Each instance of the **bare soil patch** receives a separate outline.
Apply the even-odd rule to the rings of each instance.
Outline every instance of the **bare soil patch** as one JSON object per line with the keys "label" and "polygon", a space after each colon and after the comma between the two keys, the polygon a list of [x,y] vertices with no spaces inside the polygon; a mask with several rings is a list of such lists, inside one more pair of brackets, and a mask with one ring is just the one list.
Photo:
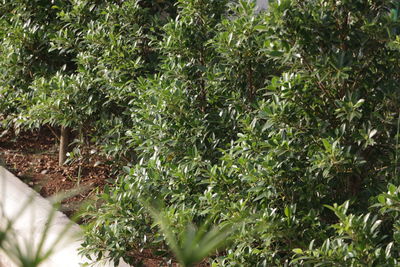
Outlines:
{"label": "bare soil patch", "polygon": [[3,165],[19,178],[42,195],[44,197],[49,197],[59,193],[64,193],[77,188],[85,188],[85,190],[79,192],[72,197],[67,198],[62,201],[63,207],[65,212],[70,215],[83,200],[88,200],[104,187],[104,185],[114,180],[111,174],[111,167],[100,163],[103,162],[100,156],[94,155],[84,161],[70,163],[63,166],[58,166],[58,151],[56,139],[52,133],[46,129],[30,132],[24,132],[16,136],[11,131],[0,138],[0,159]]}

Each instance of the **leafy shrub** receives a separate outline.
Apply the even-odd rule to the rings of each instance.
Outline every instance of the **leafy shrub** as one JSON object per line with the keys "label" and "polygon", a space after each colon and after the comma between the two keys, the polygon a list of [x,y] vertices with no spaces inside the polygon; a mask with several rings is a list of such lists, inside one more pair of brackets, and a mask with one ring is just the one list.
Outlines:
{"label": "leafy shrub", "polygon": [[[174,232],[182,231],[189,220],[199,224],[207,217],[218,223],[242,218],[243,227],[232,236],[233,243],[226,252],[214,259],[214,265],[288,265],[296,248],[305,249],[313,239],[315,245],[322,243],[333,234],[330,226],[336,219],[322,206],[352,199],[354,212],[363,214],[370,198],[379,193],[393,177],[394,167],[398,93],[395,86],[398,72],[398,52],[394,45],[392,31],[397,25],[397,20],[390,17],[386,11],[390,6],[390,2],[371,3],[338,3],[331,1],[297,1],[285,2],[275,6],[274,13],[254,15],[251,5],[244,2],[235,5],[216,22],[212,7],[207,7],[207,15],[203,15],[202,7],[194,5],[202,1],[192,1],[180,5],[178,19],[165,26],[165,40],[160,44],[166,57],[161,65],[163,74],[139,82],[140,94],[133,102],[136,112],[132,112],[136,125],[127,133],[137,151],[139,162],[115,188],[113,198],[126,202],[143,197],[155,196],[166,201],[165,213],[170,215]],[[363,224],[371,228],[377,220],[364,215],[351,215],[356,225]],[[130,219],[121,213],[113,216],[111,220],[125,221]],[[97,228],[87,236],[103,236]],[[372,237],[379,239],[377,232],[371,231]],[[365,248],[362,252],[367,255],[372,251]],[[154,230],[145,233],[157,236]],[[110,209],[114,206],[106,204],[104,209]],[[193,45],[188,47],[189,39]]]}
{"label": "leafy shrub", "polygon": [[[115,158],[115,165],[128,165],[116,185],[100,197],[101,206],[94,205],[87,210],[93,220],[86,234],[83,254],[95,253],[98,258],[111,257],[116,263],[120,258],[135,263],[132,251],[151,248],[168,256],[163,235],[152,222],[151,212],[142,206],[143,199],[158,199],[165,203],[163,213],[171,226],[168,232],[174,237],[185,231],[188,224],[201,225],[204,221],[219,225],[235,222],[240,226],[229,238],[230,246],[210,258],[214,266],[271,266],[329,264],[357,266],[379,264],[398,265],[396,212],[390,201],[398,185],[399,93],[397,86],[399,78],[399,6],[394,0],[364,1],[299,0],[272,2],[268,11],[257,13],[250,1],[184,0],[174,1],[76,1],[67,5],[57,4],[53,24],[43,52],[71,58],[72,68],[55,68],[45,74],[38,71],[23,86],[24,93],[0,104],[27,103],[19,115],[29,127],[47,124],[77,128],[87,127],[86,135],[102,148],[102,152]],[[13,20],[4,15],[1,20],[1,37]],[[0,66],[10,64],[10,58],[2,56]],[[388,194],[381,194],[392,183]],[[5,38],[3,49],[9,47]],[[377,198],[381,209],[375,208]]]}
{"label": "leafy shrub", "polygon": [[18,113],[22,111],[29,106],[26,95],[29,91],[29,85],[37,75],[42,76],[47,76],[53,74],[66,64],[69,66],[69,58],[54,52],[49,52],[51,38],[60,27],[55,19],[57,12],[51,8],[52,3],[37,0],[33,1],[17,0],[19,1],[2,1],[0,8],[0,34],[1,38],[0,53],[0,66],[1,70],[0,79],[1,84],[0,95],[0,105],[3,115],[7,115],[9,121],[14,119],[14,126],[19,126]]}
{"label": "leafy shrub", "polygon": [[399,264],[400,254],[399,247],[400,235],[398,222],[400,198],[399,197],[399,188],[390,183],[388,192],[380,194],[377,198],[377,203],[372,206],[372,212],[360,215],[348,214],[349,202],[347,201],[342,205],[327,206],[334,211],[340,222],[333,225],[337,235],[325,241],[321,247],[315,248],[312,241],[308,250],[293,249],[298,256],[292,263],[301,263],[302,266],[311,264],[325,266],[396,266]]}

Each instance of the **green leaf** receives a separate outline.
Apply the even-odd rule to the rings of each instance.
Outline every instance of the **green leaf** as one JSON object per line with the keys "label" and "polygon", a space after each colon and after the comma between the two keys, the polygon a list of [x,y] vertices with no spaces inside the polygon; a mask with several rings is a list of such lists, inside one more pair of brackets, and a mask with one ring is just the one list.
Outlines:
{"label": "green leaf", "polygon": [[299,248],[296,248],[292,250],[294,253],[299,254],[303,254],[303,250]]}

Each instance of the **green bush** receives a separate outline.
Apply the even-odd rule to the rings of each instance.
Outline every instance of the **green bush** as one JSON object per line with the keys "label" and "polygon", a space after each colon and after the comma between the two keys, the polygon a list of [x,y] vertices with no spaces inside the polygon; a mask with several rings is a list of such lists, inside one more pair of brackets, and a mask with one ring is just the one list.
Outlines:
{"label": "green bush", "polygon": [[[120,180],[107,204],[102,208],[106,211],[114,207],[113,202],[128,203],[142,198],[155,197],[166,202],[165,212],[173,223],[173,231],[179,233],[191,221],[199,224],[208,218],[217,223],[240,219],[243,226],[231,236],[231,247],[214,259],[214,264],[223,266],[234,265],[265,266],[290,264],[294,249],[306,249],[312,240],[316,246],[334,234],[331,227],[337,220],[322,204],[334,205],[350,198],[353,202],[352,209],[358,222],[362,222],[370,198],[380,193],[390,181],[394,181],[398,103],[396,85],[398,69],[398,52],[393,34],[399,22],[386,11],[392,7],[389,1],[377,4],[346,2],[339,4],[333,1],[288,1],[275,6],[271,13],[255,15],[251,5],[241,2],[227,10],[222,6],[214,11],[211,0],[208,7],[197,1],[180,3],[178,19],[164,26],[165,36],[161,46],[165,58],[161,65],[162,74],[150,79],[139,81],[137,99],[133,101],[132,117],[136,123],[127,134],[138,154],[139,164],[130,169],[130,174]],[[133,218],[129,225],[139,224],[137,217],[126,216],[125,211],[112,214],[110,221],[126,222]],[[99,224],[88,233],[89,238],[101,238],[108,231]],[[135,215],[143,214],[142,227],[148,224],[149,217],[144,209]],[[114,237],[110,245],[120,244],[121,236]],[[158,236],[154,229],[147,229],[146,235]],[[87,246],[88,251],[95,250],[96,243]],[[364,224],[370,225],[376,222],[372,218]],[[362,253],[367,254],[372,252],[366,248]]]}
{"label": "green bush", "polygon": [[2,114],[8,118],[8,121],[14,121],[9,125],[18,127],[20,123],[18,113],[29,107],[26,94],[29,93],[29,86],[36,76],[48,76],[54,74],[64,66],[69,67],[70,58],[55,52],[50,52],[50,41],[52,37],[60,28],[55,19],[57,12],[52,7],[52,3],[38,0],[32,1],[19,0],[17,1],[2,1],[0,5],[0,34],[1,38],[0,45],[0,81],[1,85],[0,94],[0,107]]}
{"label": "green bush", "polygon": [[[399,91],[397,87],[400,72],[398,3],[390,0],[368,1],[299,0],[271,2],[269,11],[258,13],[249,1],[192,0],[188,1],[75,1],[68,4],[57,3],[45,16],[49,22],[42,31],[50,36],[42,39],[49,66],[57,66],[44,72],[36,69],[32,77],[24,79],[9,53],[0,57],[0,66],[10,66],[10,73],[2,72],[0,90],[14,96],[0,104],[6,114],[11,114],[27,127],[54,125],[83,129],[84,135],[102,148],[102,153],[113,157],[115,165],[127,165],[117,184],[99,197],[99,203],[88,208],[87,215],[91,219],[82,254],[94,253],[98,259],[108,257],[118,262],[120,258],[137,264],[133,251],[150,249],[172,258],[166,246],[172,238],[187,231],[187,225],[238,225],[227,239],[229,245],[210,257],[213,266],[266,266],[311,265],[366,266],[379,265],[394,266],[398,264],[398,229],[395,193],[399,184],[398,162],[399,146]],[[170,226],[168,230],[153,220],[156,216],[141,203],[155,200],[165,203],[161,212]],[[7,36],[7,29],[17,30],[26,24],[26,19],[14,25],[13,15],[2,15],[0,36]],[[26,40],[5,38],[1,48],[22,57],[19,47]],[[70,68],[57,65],[57,57],[69,58]],[[14,79],[22,91],[12,91],[9,86],[14,83]],[[26,103],[15,112],[16,103]],[[17,7],[7,3],[2,9]]]}
{"label": "green bush", "polygon": [[400,200],[399,188],[390,183],[388,192],[378,195],[376,203],[371,208],[372,212],[365,214],[356,215],[347,213],[349,206],[348,200],[342,205],[326,206],[333,211],[340,221],[332,226],[335,230],[335,236],[327,240],[319,247],[314,247],[314,243],[311,241],[309,248],[304,251],[299,248],[293,250],[298,256],[291,262],[295,264],[319,266],[398,266],[400,258],[400,229],[398,221]]}

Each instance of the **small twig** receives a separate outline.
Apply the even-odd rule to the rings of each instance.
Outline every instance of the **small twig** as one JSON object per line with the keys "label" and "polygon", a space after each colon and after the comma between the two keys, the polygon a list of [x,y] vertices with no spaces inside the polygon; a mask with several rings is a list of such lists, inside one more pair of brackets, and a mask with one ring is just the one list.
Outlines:
{"label": "small twig", "polygon": [[60,140],[60,138],[54,130],[50,125],[47,125],[47,126],[55,137],[56,137],[59,142]]}
{"label": "small twig", "polygon": [[249,100],[252,104],[254,98],[255,92],[255,87],[253,83],[253,70],[250,62],[248,66],[248,77],[249,95]]}
{"label": "small twig", "polygon": [[[317,81],[316,82],[318,86],[326,95],[332,99],[334,99],[334,97],[317,78]],[[313,70],[311,66],[308,62],[306,58],[303,55],[302,57],[300,57],[304,60],[303,61],[310,72],[313,72]]]}

